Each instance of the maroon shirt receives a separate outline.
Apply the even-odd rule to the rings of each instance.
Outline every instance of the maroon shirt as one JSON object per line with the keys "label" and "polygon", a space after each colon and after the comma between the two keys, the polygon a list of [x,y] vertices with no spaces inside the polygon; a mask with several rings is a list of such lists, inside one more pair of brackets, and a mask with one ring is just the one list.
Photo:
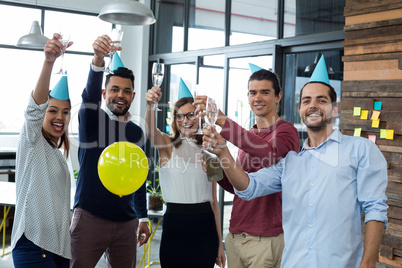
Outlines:
{"label": "maroon shirt", "polygon": [[[222,137],[229,141],[239,148],[238,156],[236,162],[247,172],[255,172],[264,167],[268,167],[287,155],[288,151],[294,151],[299,152],[300,148],[299,136],[296,128],[289,122],[284,120],[280,120],[270,127],[258,130],[255,124],[250,131],[243,128],[234,121],[227,119],[222,129],[221,133]],[[240,233],[245,232],[251,235],[262,236],[277,236],[283,232],[282,225],[282,197],[281,192],[246,201],[241,199],[236,195],[234,197],[229,230],[232,233]],[[220,186],[229,192],[234,193],[233,187],[225,175],[224,179],[218,182]]]}

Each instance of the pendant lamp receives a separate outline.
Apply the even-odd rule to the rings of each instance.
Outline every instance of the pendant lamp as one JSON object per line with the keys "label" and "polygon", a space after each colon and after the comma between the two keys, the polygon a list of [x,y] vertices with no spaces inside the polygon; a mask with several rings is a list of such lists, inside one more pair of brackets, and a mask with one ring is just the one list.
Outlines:
{"label": "pendant lamp", "polygon": [[155,23],[156,19],[155,19],[152,11],[145,5],[141,3],[136,0],[113,0],[106,4],[101,10],[98,16],[100,19],[111,23],[125,25],[149,25]]}
{"label": "pendant lamp", "polygon": [[27,35],[22,36],[18,41],[17,46],[20,47],[42,49],[44,48],[47,42],[48,38],[46,37],[42,34],[42,30],[39,25],[39,21],[33,21],[31,28],[30,33]]}

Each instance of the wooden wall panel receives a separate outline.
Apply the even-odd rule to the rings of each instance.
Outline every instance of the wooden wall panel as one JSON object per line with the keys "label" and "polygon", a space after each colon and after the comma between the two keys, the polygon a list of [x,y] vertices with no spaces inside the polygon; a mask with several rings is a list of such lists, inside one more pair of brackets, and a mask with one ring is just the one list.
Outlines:
{"label": "wooden wall panel", "polygon": [[[389,223],[384,233],[380,250],[377,268],[387,268],[402,267],[402,0],[347,0],[344,12],[345,18],[344,65],[344,80],[342,86],[342,97],[340,105],[341,132],[347,135],[354,135],[354,128],[362,128],[361,136],[376,135],[376,145],[382,152],[387,161],[388,171],[387,203],[389,207],[388,213]],[[379,128],[373,128],[370,118],[373,111],[374,101],[381,101],[382,105]],[[353,115],[354,107],[359,107],[363,110],[369,110],[369,119],[365,120]],[[380,129],[394,129],[394,135],[393,140],[384,139],[380,138]]]}

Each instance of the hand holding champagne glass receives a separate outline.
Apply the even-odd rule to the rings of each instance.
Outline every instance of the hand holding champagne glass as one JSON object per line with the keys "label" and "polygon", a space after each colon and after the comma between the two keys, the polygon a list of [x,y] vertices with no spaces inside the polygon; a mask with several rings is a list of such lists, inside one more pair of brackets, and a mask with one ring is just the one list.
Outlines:
{"label": "hand holding champagne glass", "polygon": [[[154,62],[152,68],[152,82],[154,87],[158,89],[161,85],[164,77],[164,64],[162,63]],[[154,109],[154,110],[159,111],[161,111],[162,110],[158,108],[158,103],[156,103]]]}
{"label": "hand holding champagne glass", "polygon": [[124,32],[122,30],[116,29],[114,28],[110,34],[109,38],[110,37],[112,41],[111,44],[112,48],[110,52],[107,54],[110,56],[110,60],[108,65],[105,70],[106,73],[112,73],[114,72],[110,69],[112,60],[113,59],[113,55],[121,48],[121,44]]}
{"label": "hand holding champagne glass", "polygon": [[70,33],[64,30],[61,30],[59,33],[60,37],[61,35],[61,38],[57,39],[62,43],[63,47],[61,50],[61,64],[60,69],[56,74],[66,75],[66,73],[63,67],[64,58],[64,54],[66,49],[68,46],[70,39]]}
{"label": "hand holding champagne glass", "polygon": [[[215,123],[218,117],[219,111],[219,106],[218,102],[214,99],[210,97],[207,98],[205,113],[206,111],[205,119],[207,124],[211,126],[211,130]],[[204,149],[209,150],[213,150],[213,149],[208,142],[208,146]]]}

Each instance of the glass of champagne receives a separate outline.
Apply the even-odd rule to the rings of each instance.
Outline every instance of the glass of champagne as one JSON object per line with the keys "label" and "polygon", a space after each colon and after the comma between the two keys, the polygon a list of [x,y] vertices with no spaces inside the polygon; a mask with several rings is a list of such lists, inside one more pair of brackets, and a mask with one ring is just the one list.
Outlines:
{"label": "glass of champagne", "polygon": [[[198,84],[195,87],[193,94],[195,98],[195,96],[201,96],[206,95],[206,92],[205,87],[202,86]],[[196,135],[203,135],[202,128],[202,116],[199,116],[199,122],[197,131],[193,134]],[[197,105],[196,108],[199,108],[200,105]]]}
{"label": "glass of champagne", "polygon": [[113,74],[113,71],[110,69],[112,60],[113,59],[113,55],[120,49],[123,36],[124,32],[122,30],[116,29],[114,28],[110,34],[109,38],[110,37],[112,41],[111,44],[112,48],[110,52],[107,54],[110,56],[110,60],[108,65],[105,70],[106,73]]}
{"label": "glass of champagne", "polygon": [[67,75],[63,67],[64,58],[64,54],[70,40],[70,33],[66,31],[60,31],[59,34],[62,37],[58,40],[62,43],[63,47],[61,50],[61,63],[60,70],[55,74]]}
{"label": "glass of champagne", "polygon": [[[159,88],[161,86],[164,76],[164,64],[162,63],[154,62],[152,68],[152,81],[153,85],[155,88]],[[154,107],[154,110],[159,111],[161,111],[162,110],[158,108],[158,102],[157,102]]]}
{"label": "glass of champagne", "polygon": [[[206,106],[205,112],[206,111],[205,119],[207,124],[212,128],[215,124],[216,121],[218,117],[219,111],[219,106],[218,102],[214,99],[208,96]],[[213,150],[213,149],[209,143],[205,149],[208,150]]]}

